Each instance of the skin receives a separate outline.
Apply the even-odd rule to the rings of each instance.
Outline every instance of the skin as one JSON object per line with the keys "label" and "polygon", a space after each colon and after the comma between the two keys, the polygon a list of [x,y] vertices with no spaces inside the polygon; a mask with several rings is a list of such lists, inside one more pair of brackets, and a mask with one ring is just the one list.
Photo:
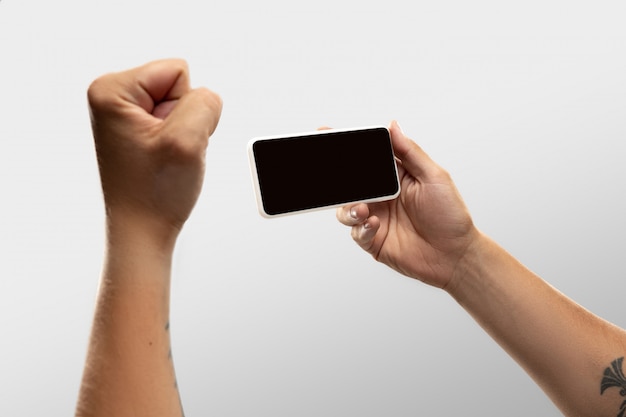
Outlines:
{"label": "skin", "polygon": [[210,135],[214,132],[221,113],[222,103],[219,96],[205,88],[191,89],[187,64],[181,60],[160,60],[127,71],[104,75],[93,82],[87,92],[106,212],[106,250],[89,347],[76,412],[76,416],[183,416],[172,359],[169,328],[170,284],[172,257],[176,240],[200,193],[205,172],[205,154]]}
{"label": "skin", "polygon": [[[191,89],[186,62],[179,60],[161,60],[123,72],[104,75],[93,82],[88,91],[94,137],[106,212],[106,250],[88,352],[76,412],[76,416],[183,416],[173,363],[169,327],[170,289],[172,257],[176,241],[197,200],[204,179],[206,147],[221,115],[221,98],[205,88]],[[400,197],[388,202],[347,206],[337,210],[337,219],[351,229],[353,240],[376,259],[403,274],[448,292],[531,376],[567,416],[623,416],[626,409],[626,379],[621,368],[626,345],[626,333],[576,304],[529,270],[476,227],[449,174],[439,166],[392,121],[390,132],[398,163],[402,189]]]}
{"label": "skin", "polygon": [[400,197],[394,200],[380,203],[350,205],[337,209],[337,220],[351,228],[351,234],[356,243],[376,259],[405,275],[446,291],[522,366],[566,416],[617,416],[626,404],[623,397],[614,387],[625,388],[626,379],[605,377],[605,373],[626,350],[626,333],[621,329],[592,314],[558,291],[520,263],[474,225],[469,212],[448,173],[434,162],[419,146],[404,134],[396,122],[390,124],[391,139],[398,162],[402,189]]}

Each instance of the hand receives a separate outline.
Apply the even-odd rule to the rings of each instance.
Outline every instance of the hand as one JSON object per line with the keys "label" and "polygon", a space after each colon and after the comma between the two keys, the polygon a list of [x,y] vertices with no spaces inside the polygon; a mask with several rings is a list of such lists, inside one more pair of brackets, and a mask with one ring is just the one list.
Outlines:
{"label": "hand", "polygon": [[176,237],[197,201],[203,182],[206,150],[208,139],[215,129],[221,113],[222,103],[219,96],[204,88],[190,89],[187,64],[183,61],[173,59],[155,61],[127,71],[105,75],[94,81],[88,91],[92,125],[109,226],[122,219],[131,224],[147,224],[162,237],[169,240]]}
{"label": "hand", "polygon": [[457,265],[470,245],[479,235],[463,202],[448,173],[440,167],[416,144],[405,135],[395,121],[390,124],[391,140],[397,160],[401,189],[401,195],[393,200],[379,203],[350,205],[337,209],[337,217],[340,222],[352,228],[351,233],[354,240],[377,260],[384,263],[402,274],[415,278],[437,287],[447,288]]}

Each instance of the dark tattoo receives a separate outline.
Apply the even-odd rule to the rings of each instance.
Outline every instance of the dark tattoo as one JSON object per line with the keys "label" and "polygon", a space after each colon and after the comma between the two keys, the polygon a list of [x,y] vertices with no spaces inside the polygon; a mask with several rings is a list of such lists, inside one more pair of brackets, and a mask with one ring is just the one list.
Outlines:
{"label": "dark tattoo", "polygon": [[[175,377],[174,382],[174,389],[177,391],[180,407],[182,417],[185,417],[185,415],[182,403],[182,398],[181,398],[177,380]],[[168,352],[168,361],[173,362],[172,352],[171,345],[170,346]],[[168,321],[165,326],[165,331],[169,333],[170,329],[170,322]]]}
{"label": "dark tattoo", "polygon": [[[168,350],[168,356],[167,356],[169,361],[172,361],[172,354],[171,343],[170,346]],[[168,321],[165,326],[165,331],[169,333],[170,326],[170,322]]]}
{"label": "dark tattoo", "polygon": [[[620,388],[620,394],[622,397],[626,397],[626,377],[622,369],[622,363],[625,357],[622,357],[615,360],[611,363],[611,367],[605,369],[603,378],[601,382],[601,396],[606,389],[613,387]],[[617,417],[626,417],[626,400],[622,402]]]}

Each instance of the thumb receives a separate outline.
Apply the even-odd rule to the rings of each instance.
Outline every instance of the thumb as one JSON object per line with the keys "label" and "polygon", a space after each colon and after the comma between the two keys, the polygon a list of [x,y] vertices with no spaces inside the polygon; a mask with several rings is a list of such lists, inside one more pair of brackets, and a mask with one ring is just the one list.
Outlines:
{"label": "thumb", "polygon": [[190,90],[189,71],[186,61],[179,59],[164,59],[150,62],[127,72],[127,76],[130,80],[128,88],[129,100],[135,104],[140,106],[150,114],[159,103],[177,100]]}
{"label": "thumb", "polygon": [[441,170],[439,166],[424,152],[420,146],[404,134],[397,121],[391,121],[389,129],[394,153],[400,161],[403,168],[414,177],[418,179],[426,179],[431,178]]}
{"label": "thumb", "polygon": [[196,146],[200,146],[204,149],[208,144],[208,138],[212,135],[216,128],[221,115],[222,107],[222,101],[220,96],[206,88],[198,88],[192,90],[180,97],[164,120],[162,133],[167,137],[181,141],[180,145]]}

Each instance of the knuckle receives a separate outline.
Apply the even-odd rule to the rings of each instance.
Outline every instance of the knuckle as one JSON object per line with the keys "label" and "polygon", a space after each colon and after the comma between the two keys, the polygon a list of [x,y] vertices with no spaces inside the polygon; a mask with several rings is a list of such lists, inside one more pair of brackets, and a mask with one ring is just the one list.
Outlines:
{"label": "knuckle", "polygon": [[441,178],[447,182],[451,182],[452,178],[450,172],[447,170],[443,168],[438,169],[440,170],[439,174]]}
{"label": "knuckle", "polygon": [[221,113],[221,110],[223,106],[223,101],[220,95],[205,87],[201,87],[196,90],[199,96],[207,107],[211,110],[215,112]]}
{"label": "knuckle", "polygon": [[109,108],[115,103],[115,95],[113,94],[113,90],[110,86],[109,76],[105,75],[94,80],[89,86],[87,90],[87,96],[89,105],[93,110],[100,110]]}
{"label": "knuckle", "polygon": [[434,165],[430,173],[430,177],[438,182],[447,183],[451,181],[451,177],[450,172],[438,165]]}
{"label": "knuckle", "polygon": [[343,220],[343,209],[344,208],[340,207],[336,209],[335,214],[336,218],[339,222],[344,223]]}
{"label": "knuckle", "polygon": [[436,167],[434,170],[435,174],[440,177],[442,178],[446,178],[450,177],[450,175],[448,171],[442,167],[440,166],[436,166]]}
{"label": "knuckle", "polygon": [[172,58],[167,60],[169,65],[176,66],[179,71],[184,72],[188,72],[189,70],[189,66],[187,60],[183,58]]}
{"label": "knuckle", "polygon": [[351,229],[351,236],[354,241],[358,244],[360,244],[360,235],[359,231],[357,227],[353,226]]}
{"label": "knuckle", "polygon": [[163,134],[158,142],[157,141],[155,152],[167,158],[168,160],[179,161],[186,164],[191,164],[202,159],[202,148],[198,142],[190,139],[187,135],[172,132]]}

